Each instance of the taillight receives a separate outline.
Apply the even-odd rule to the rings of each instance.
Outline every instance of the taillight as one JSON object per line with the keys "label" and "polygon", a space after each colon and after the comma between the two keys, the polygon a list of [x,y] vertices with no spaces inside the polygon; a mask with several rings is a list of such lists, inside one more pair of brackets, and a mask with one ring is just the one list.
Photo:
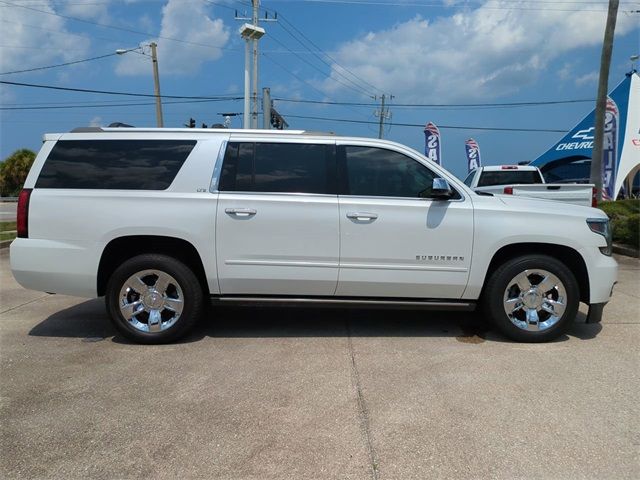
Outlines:
{"label": "taillight", "polygon": [[508,187],[504,187],[503,193],[507,195],[513,195],[513,187],[509,186]]}
{"label": "taillight", "polygon": [[17,236],[20,238],[28,238],[28,220],[29,202],[32,189],[23,189],[20,193],[18,198],[17,215]]}
{"label": "taillight", "polygon": [[598,204],[597,199],[597,189],[596,187],[592,187],[592,198],[591,205],[593,208],[597,208]]}
{"label": "taillight", "polygon": [[518,170],[518,166],[516,165],[504,165],[500,167],[502,168],[500,169],[505,170]]}

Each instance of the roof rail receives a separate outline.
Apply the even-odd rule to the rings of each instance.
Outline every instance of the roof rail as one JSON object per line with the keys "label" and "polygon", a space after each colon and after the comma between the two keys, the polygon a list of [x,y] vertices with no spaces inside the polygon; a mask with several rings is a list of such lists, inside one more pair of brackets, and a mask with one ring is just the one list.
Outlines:
{"label": "roof rail", "polygon": [[78,127],[73,129],[70,133],[83,133],[96,132],[100,132],[104,130],[100,127]]}

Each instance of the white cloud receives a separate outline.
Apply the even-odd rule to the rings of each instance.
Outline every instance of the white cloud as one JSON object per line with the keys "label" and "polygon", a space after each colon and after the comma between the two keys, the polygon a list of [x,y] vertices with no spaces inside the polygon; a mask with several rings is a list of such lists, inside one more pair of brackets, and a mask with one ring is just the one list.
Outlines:
{"label": "white cloud", "polygon": [[566,62],[557,72],[558,76],[561,80],[565,81],[571,78],[575,75],[575,62]]}
{"label": "white cloud", "polygon": [[108,12],[108,2],[104,3],[75,3],[65,4],[62,8],[65,15],[71,16],[87,20],[97,20],[105,23],[109,19]]}
{"label": "white cloud", "polygon": [[[185,3],[179,0],[169,0],[162,10],[162,19],[160,36],[180,39],[191,43],[182,43],[162,38],[156,39],[150,39],[146,42],[155,41],[158,45],[157,52],[160,75],[173,74],[179,75],[196,73],[204,62],[216,60],[222,56],[222,50],[214,47],[224,47],[231,34],[221,18],[213,19],[208,16],[207,7],[202,3]],[[121,58],[116,68],[116,73],[120,75],[148,75],[151,70],[149,59],[133,53],[125,55]],[[208,47],[196,45],[192,43],[212,46]]]}
{"label": "white cloud", "polygon": [[578,86],[583,86],[588,84],[592,84],[594,85],[598,82],[599,78],[599,73],[597,72],[592,72],[575,78],[575,84]]}
{"label": "white cloud", "polygon": [[[562,55],[578,48],[598,45],[602,40],[606,15],[601,13],[555,11],[548,9],[543,11],[496,9],[500,4],[493,1],[478,8],[429,21],[419,16],[385,30],[370,32],[341,46],[335,58],[338,63],[377,87],[378,92],[392,93],[404,101],[438,101],[467,100],[496,97],[512,93],[525,85],[532,83]],[[331,74],[332,80],[324,80],[321,87],[329,95],[344,91],[345,87],[335,80],[347,83],[340,73],[350,76],[334,64]],[[631,17],[619,16],[616,30],[618,34],[626,34],[634,28],[634,21]],[[367,91],[373,91],[369,85],[361,84]]]}
{"label": "white cloud", "polygon": [[[3,42],[15,48],[1,48],[0,53],[0,72],[19,70],[76,60],[85,56],[90,48],[90,40],[69,33],[65,26],[66,22],[63,18],[51,15],[39,14],[20,8],[2,8],[2,36]],[[39,5],[38,9],[50,12],[56,12],[49,1],[44,5]]]}

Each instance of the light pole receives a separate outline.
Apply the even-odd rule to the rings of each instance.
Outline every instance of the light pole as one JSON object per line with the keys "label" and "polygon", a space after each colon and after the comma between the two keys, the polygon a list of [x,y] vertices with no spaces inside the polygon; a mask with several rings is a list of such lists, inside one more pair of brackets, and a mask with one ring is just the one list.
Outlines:
{"label": "light pole", "polygon": [[[265,33],[265,29],[253,24],[245,23],[240,28],[241,37],[246,41],[245,54],[244,90],[244,112],[243,125],[245,129],[258,126],[254,124],[250,110],[250,95],[251,97],[250,86],[251,82],[250,78],[251,52],[251,42],[255,42],[255,47],[257,50],[257,42]],[[254,62],[254,81],[257,81],[257,66]],[[255,102],[257,102],[257,94],[255,97]],[[255,84],[254,89],[258,87]]]}
{"label": "light pole", "polygon": [[[154,90],[156,109],[157,126],[162,129],[163,125],[163,119],[161,99],[159,76],[157,54],[157,45],[155,42],[151,42],[148,46],[150,46],[153,71],[154,83]],[[144,51],[143,47],[148,45],[142,45],[132,49],[117,49],[116,52],[119,56],[129,52],[133,52],[148,56]]]}

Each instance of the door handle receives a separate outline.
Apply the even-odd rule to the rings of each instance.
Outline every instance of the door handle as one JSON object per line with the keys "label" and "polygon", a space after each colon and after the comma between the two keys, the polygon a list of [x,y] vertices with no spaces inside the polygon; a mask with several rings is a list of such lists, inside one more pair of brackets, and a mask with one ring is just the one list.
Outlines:
{"label": "door handle", "polygon": [[346,214],[347,218],[356,220],[361,221],[372,221],[378,218],[378,215],[374,213],[362,212],[350,212]]}
{"label": "door handle", "polygon": [[227,214],[234,215],[240,217],[247,217],[255,215],[257,212],[257,210],[249,208],[226,208],[225,211]]}

